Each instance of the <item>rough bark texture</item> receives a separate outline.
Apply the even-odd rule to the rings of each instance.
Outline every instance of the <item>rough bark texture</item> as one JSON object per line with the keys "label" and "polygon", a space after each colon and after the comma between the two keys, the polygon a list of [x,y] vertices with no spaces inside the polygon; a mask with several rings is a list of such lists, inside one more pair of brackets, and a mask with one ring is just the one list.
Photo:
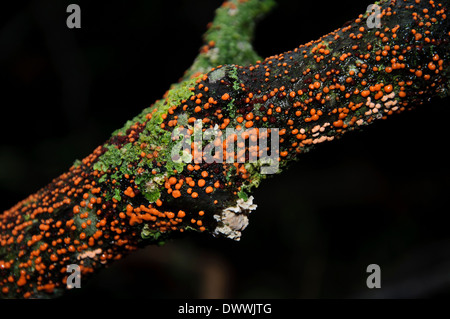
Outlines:
{"label": "rough bark texture", "polygon": [[[338,30],[288,52],[259,61],[250,44],[254,18],[270,9],[271,1],[227,1],[217,12],[215,21],[205,37],[205,44],[198,58],[182,82],[172,87],[164,97],[113,134],[109,140],[50,184],[0,215],[0,288],[4,297],[38,297],[55,296],[66,290],[67,266],[74,263],[82,266],[82,278],[143,245],[159,243],[184,231],[201,231],[238,240],[248,221],[248,214],[255,209],[251,192],[267,175],[260,173],[264,160],[249,163],[249,158],[267,150],[262,145],[246,147],[243,153],[232,152],[222,143],[217,144],[223,152],[215,163],[184,161],[188,155],[180,153],[180,161],[172,156],[172,151],[179,143],[171,134],[184,128],[193,131],[201,122],[203,129],[215,128],[217,135],[225,136],[226,127],[236,129],[236,139],[242,131],[269,129],[268,138],[279,129],[279,150],[275,155],[279,173],[302,153],[311,150],[315,145],[338,138],[344,133],[362,127],[438,97],[447,97],[449,88],[450,30],[447,17],[449,1],[409,1],[380,1],[380,27],[369,28],[367,24],[368,13],[361,15]],[[191,140],[188,145],[193,148],[206,145]],[[234,163],[221,162],[228,154]],[[253,137],[243,134],[244,141]],[[224,64],[209,71],[215,64]]]}

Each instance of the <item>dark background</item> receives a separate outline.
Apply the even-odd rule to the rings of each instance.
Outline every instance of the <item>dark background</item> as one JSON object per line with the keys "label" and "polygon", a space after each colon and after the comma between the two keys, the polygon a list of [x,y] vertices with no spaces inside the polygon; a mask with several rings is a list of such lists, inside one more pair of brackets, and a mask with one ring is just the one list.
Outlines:
{"label": "dark background", "polygon": [[[448,228],[448,201],[450,170],[447,160],[449,99],[436,101],[369,127],[364,132],[350,133],[341,140],[324,144],[312,153],[302,155],[289,171],[264,182],[254,193],[258,206],[240,243],[201,235],[192,235],[159,247],[149,247],[133,254],[100,273],[81,289],[70,293],[68,297],[82,296],[176,298],[324,298],[381,297],[385,298],[448,297],[450,293],[450,238]],[[69,168],[75,159],[86,156],[129,119],[161,97],[171,84],[179,79],[194,59],[202,42],[201,37],[221,0],[185,1],[136,0],[132,1],[63,1],[35,0],[25,4],[3,5],[0,14],[0,82],[1,104],[0,176],[1,210],[7,209]],[[336,29],[365,10],[370,1],[336,1],[328,3],[280,0],[277,8],[258,25],[254,46],[262,57],[286,51]],[[382,273],[382,289],[369,290],[366,286],[366,266],[374,263],[380,265]],[[70,30],[66,26],[66,6],[72,2],[81,6],[82,28]]]}

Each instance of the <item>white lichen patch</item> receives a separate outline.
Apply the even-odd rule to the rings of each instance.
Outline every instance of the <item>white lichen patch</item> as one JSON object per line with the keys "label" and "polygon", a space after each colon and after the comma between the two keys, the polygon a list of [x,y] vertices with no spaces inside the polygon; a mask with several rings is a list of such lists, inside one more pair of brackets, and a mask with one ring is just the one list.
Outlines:
{"label": "white lichen patch", "polygon": [[[224,68],[220,68],[211,72],[208,77],[210,83],[214,83],[221,79],[225,76],[225,70]],[[212,51],[213,49],[209,50]]]}
{"label": "white lichen patch", "polygon": [[248,226],[249,220],[247,215],[253,210],[257,209],[257,205],[253,203],[253,196],[250,196],[245,202],[242,198],[237,200],[236,206],[229,207],[224,209],[220,215],[213,215],[218,224],[213,233],[216,236],[224,236],[230,239],[234,240],[239,241],[241,236],[241,232]]}
{"label": "white lichen patch", "polygon": [[145,187],[146,185],[146,191],[148,192],[152,192],[158,189],[159,189],[160,185],[162,185],[165,181],[167,177],[167,172],[166,172],[162,175],[153,177],[153,178],[146,182]]}
{"label": "white lichen patch", "polygon": [[[219,48],[216,47],[214,48],[209,49],[207,53],[205,54],[213,65],[217,64],[218,59],[219,61],[220,56],[220,52]],[[223,77],[223,75],[221,76],[219,76],[219,78]],[[211,72],[210,77],[212,74]]]}
{"label": "white lichen patch", "polygon": [[230,8],[228,11],[228,15],[230,16],[234,16],[238,13],[238,9],[236,8]]}
{"label": "white lichen patch", "polygon": [[253,49],[252,45],[248,42],[243,41],[239,41],[238,43],[237,41],[237,46],[239,50],[244,51],[246,51],[253,50]]}

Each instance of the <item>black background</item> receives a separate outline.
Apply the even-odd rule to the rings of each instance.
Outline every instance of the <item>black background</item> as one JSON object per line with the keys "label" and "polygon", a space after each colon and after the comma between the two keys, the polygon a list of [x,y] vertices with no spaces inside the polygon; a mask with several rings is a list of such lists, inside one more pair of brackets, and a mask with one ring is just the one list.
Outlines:
{"label": "black background", "polygon": [[[264,182],[254,194],[257,207],[240,242],[212,238],[205,235],[192,235],[159,247],[150,247],[133,254],[103,271],[81,289],[70,293],[67,297],[87,296],[173,298],[348,298],[381,297],[386,298],[443,297],[449,295],[450,238],[448,230],[448,201],[450,169],[447,161],[449,98],[439,100],[373,125],[361,132],[351,133],[339,140],[324,144],[309,154],[305,154],[287,171]],[[171,84],[179,79],[195,58],[202,43],[201,37],[221,0],[185,1],[136,0],[132,1],[63,1],[35,0],[25,4],[3,5],[0,14],[0,82],[1,102],[0,176],[1,210],[7,209],[69,168],[75,159],[86,156],[129,119],[161,97]],[[348,1],[320,2],[279,0],[277,8],[258,25],[254,45],[261,57],[286,51],[336,29],[365,10],[370,1]],[[374,263],[382,267],[382,289],[371,290],[366,287],[366,266]],[[82,28],[69,30],[66,26],[66,6],[72,2],[81,6]]]}

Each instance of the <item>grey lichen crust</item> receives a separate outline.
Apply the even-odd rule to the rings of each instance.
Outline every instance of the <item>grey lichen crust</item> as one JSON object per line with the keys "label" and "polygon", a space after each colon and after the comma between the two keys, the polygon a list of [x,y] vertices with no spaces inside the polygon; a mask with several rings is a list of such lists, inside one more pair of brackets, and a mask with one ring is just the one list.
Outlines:
{"label": "grey lichen crust", "polygon": [[241,236],[241,232],[246,228],[249,222],[248,215],[249,213],[257,208],[257,204],[253,204],[253,196],[251,196],[246,200],[242,199],[238,199],[235,206],[228,207],[223,210],[220,215],[216,214],[213,218],[218,222],[218,226],[215,229],[213,233],[214,236],[221,236],[238,241],[239,241]]}

